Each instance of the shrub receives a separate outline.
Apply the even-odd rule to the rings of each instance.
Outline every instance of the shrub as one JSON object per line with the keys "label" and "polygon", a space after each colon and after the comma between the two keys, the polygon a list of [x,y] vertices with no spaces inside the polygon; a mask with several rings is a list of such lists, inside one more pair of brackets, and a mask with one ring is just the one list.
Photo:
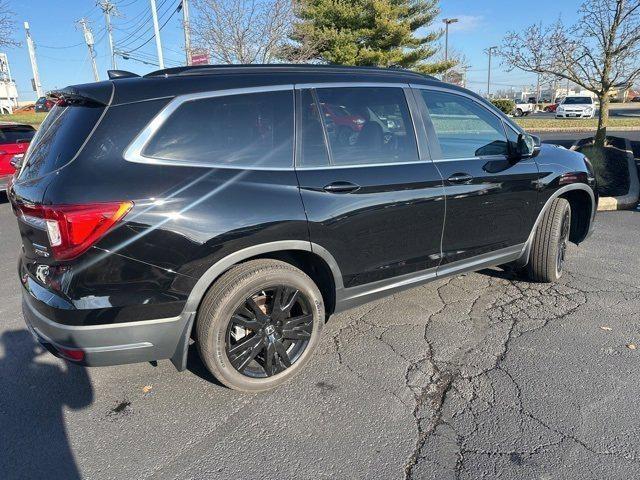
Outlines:
{"label": "shrub", "polygon": [[600,148],[594,146],[590,139],[584,139],[576,149],[588,157],[594,168],[599,194],[603,196],[619,196],[627,194],[629,190],[630,182],[625,140],[617,137],[607,137],[607,146]]}
{"label": "shrub", "polygon": [[506,114],[512,114],[515,107],[515,101],[508,99],[492,99],[491,102],[494,106]]}

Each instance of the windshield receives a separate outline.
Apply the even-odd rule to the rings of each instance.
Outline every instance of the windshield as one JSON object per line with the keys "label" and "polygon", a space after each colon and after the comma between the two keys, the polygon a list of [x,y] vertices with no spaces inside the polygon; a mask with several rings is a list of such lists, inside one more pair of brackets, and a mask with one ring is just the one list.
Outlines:
{"label": "windshield", "polygon": [[568,97],[564,100],[563,104],[592,104],[592,100],[591,97]]}

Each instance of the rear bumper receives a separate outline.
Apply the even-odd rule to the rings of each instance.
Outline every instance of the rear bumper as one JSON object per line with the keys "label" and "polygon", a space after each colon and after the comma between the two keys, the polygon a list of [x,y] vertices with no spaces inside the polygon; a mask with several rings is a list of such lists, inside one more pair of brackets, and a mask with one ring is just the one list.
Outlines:
{"label": "rear bumper", "polygon": [[179,370],[183,370],[186,362],[186,354],[190,329],[193,318],[192,314],[169,318],[103,325],[79,326],[64,325],[47,318],[34,307],[33,302],[37,301],[27,291],[23,290],[22,310],[27,326],[38,342],[55,355],[62,356],[61,350],[82,350],[84,354],[83,359],[75,363],[90,366],[101,366],[143,362],[170,358]]}

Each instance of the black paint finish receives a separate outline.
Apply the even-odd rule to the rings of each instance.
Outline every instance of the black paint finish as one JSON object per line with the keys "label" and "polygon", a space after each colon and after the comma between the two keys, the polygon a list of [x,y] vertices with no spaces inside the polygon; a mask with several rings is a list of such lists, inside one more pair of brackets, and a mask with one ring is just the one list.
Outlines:
{"label": "black paint finish", "polygon": [[[411,83],[450,89],[484,101],[470,92],[416,74],[390,70],[293,67],[270,70],[257,68],[228,69],[203,73],[116,79],[87,86],[73,87],[77,96],[84,94],[107,105],[105,114],[77,156],[59,169],[35,180],[16,179],[9,192],[12,204],[58,205],[131,200],[135,205],[122,222],[88,251],[73,261],[59,262],[37,255],[33,244],[48,247],[48,235],[18,219],[24,247],[18,271],[35,309],[55,322],[72,325],[106,324],[178,316],[199,277],[220,259],[245,247],[284,240],[311,242],[326,249],[335,260],[346,288],[427,269],[526,241],[546,200],[568,180],[594,187],[593,176],[581,154],[545,145],[535,158],[520,159],[496,158],[433,162],[428,152],[436,147],[419,118],[414,118],[421,160],[413,163],[333,168],[266,170],[190,167],[134,163],[124,160],[123,151],[174,96],[212,90],[270,85],[334,82]],[[472,177],[464,183],[452,183],[446,179],[461,172]],[[323,188],[331,184],[344,187],[330,192]]]}

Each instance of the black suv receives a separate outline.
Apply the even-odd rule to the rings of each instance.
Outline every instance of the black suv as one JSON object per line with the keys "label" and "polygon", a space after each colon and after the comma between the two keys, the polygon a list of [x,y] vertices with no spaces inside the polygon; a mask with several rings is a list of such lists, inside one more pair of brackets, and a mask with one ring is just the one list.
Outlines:
{"label": "black suv", "polygon": [[317,346],[324,322],[331,314],[431,280],[498,265],[526,271],[533,281],[556,281],[562,274],[567,242],[581,243],[590,231],[597,204],[593,171],[583,154],[540,143],[475,93],[413,72],[391,69],[277,65],[269,66],[190,67],[162,70],[142,77],[113,70],[108,81],[70,87],[55,93],[59,100],[39,130],[8,191],[24,244],[19,266],[25,321],[36,338],[55,355],[89,366],[169,359],[183,371],[190,343],[195,342],[204,363],[219,381],[237,390],[256,391],[278,386],[302,369]]}

